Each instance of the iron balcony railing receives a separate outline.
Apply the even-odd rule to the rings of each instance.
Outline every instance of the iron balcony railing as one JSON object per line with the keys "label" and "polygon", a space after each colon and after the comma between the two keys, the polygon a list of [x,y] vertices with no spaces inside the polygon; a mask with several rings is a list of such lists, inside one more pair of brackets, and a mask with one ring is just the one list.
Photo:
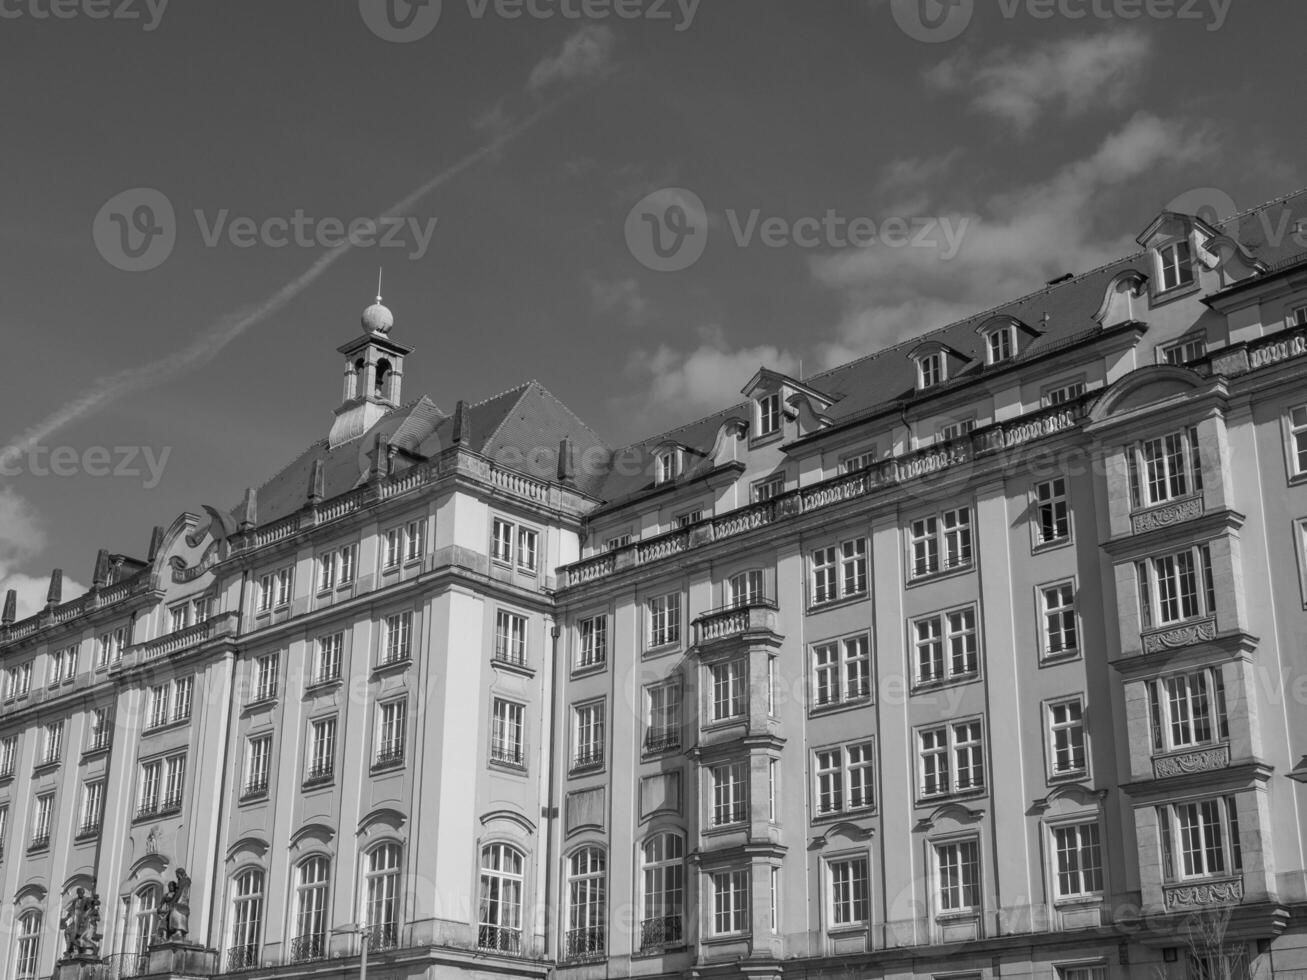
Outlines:
{"label": "iron balcony railing", "polygon": [[681,745],[681,735],[680,728],[651,728],[646,732],[644,744],[645,750],[651,753],[664,752],[679,749]]}
{"label": "iron balcony railing", "polygon": [[289,951],[289,958],[291,962],[300,962],[325,958],[326,952],[326,938],[324,934],[311,934],[297,937],[291,940]]}
{"label": "iron balcony railing", "polygon": [[646,919],[641,922],[640,937],[640,949],[648,950],[680,945],[683,941],[683,921],[680,915],[672,915]]}
{"label": "iron balcony railing", "polygon": [[478,930],[478,949],[517,956],[522,954],[522,941],[521,930],[488,924],[481,924]]}
{"label": "iron balcony railing", "polygon": [[582,960],[602,958],[606,955],[606,929],[602,926],[593,926],[584,928],[568,930],[565,936],[564,957],[569,960]]}
{"label": "iron balcony railing", "polygon": [[234,947],[229,950],[227,958],[227,972],[237,972],[255,969],[259,967],[259,957],[260,949],[258,945],[245,945]]}
{"label": "iron balcony railing", "polygon": [[402,765],[404,761],[404,747],[402,743],[385,744],[378,750],[373,765],[373,769],[393,768]]}
{"label": "iron balcony railing", "polygon": [[312,787],[331,783],[334,778],[334,765],[331,761],[310,767],[303,781],[304,787]]}
{"label": "iron balcony railing", "polygon": [[367,940],[367,947],[370,952],[396,949],[399,945],[399,937],[398,924],[393,923],[382,923],[368,927],[365,933]]}
{"label": "iron balcony railing", "polygon": [[575,754],[571,768],[573,772],[578,772],[599,769],[604,765],[604,750],[602,744],[593,746],[588,746],[578,750]]}

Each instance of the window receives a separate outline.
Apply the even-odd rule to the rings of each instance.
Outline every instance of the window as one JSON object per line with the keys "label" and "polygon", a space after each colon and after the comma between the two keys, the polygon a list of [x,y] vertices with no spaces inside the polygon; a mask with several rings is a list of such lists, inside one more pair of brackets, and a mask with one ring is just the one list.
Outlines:
{"label": "window", "polygon": [[1155,506],[1202,490],[1201,461],[1197,429],[1190,428],[1136,444],[1127,456],[1132,504],[1134,508]]}
{"label": "window", "polygon": [[916,578],[971,565],[972,559],[971,510],[964,507],[913,521],[910,526],[912,576]]}
{"label": "window", "polygon": [[184,603],[170,608],[170,632],[176,632],[185,629],[189,624],[189,618],[190,608],[188,603]]}
{"label": "window", "polygon": [[152,816],[158,812],[163,768],[162,760],[157,759],[141,763],[140,767],[137,817]]}
{"label": "window", "polygon": [[169,684],[163,684],[152,687],[149,695],[148,728],[154,728],[166,724],[168,719]]}
{"label": "window", "polygon": [[1205,335],[1197,335],[1164,347],[1161,351],[1164,362],[1170,365],[1183,366],[1202,359],[1207,354]]}
{"label": "window", "polygon": [[12,776],[15,772],[17,753],[17,736],[11,736],[0,739],[0,777]]}
{"label": "window", "polygon": [[1292,327],[1302,327],[1307,326],[1307,306],[1300,306],[1291,311],[1289,317],[1289,325]]}
{"label": "window", "polygon": [[518,538],[518,568],[523,571],[530,572],[535,572],[537,568],[537,559],[539,535],[537,530],[519,527]]}
{"label": "window", "polygon": [[379,703],[378,715],[377,741],[374,762],[375,767],[388,767],[400,765],[404,762],[406,731],[407,701],[402,699]]}
{"label": "window", "polygon": [[857,472],[871,467],[875,464],[877,457],[876,450],[873,448],[844,457],[840,462],[840,471],[845,474]]}
{"label": "window", "polygon": [[265,612],[289,604],[291,596],[292,568],[286,567],[273,572],[267,573],[260,577],[258,597],[258,612]]}
{"label": "window", "polygon": [[161,805],[161,813],[165,814],[177,812],[182,808],[182,803],[186,765],[186,759],[184,754],[169,756],[165,761],[164,795]]}
{"label": "window", "polygon": [[28,911],[19,918],[18,938],[16,946],[15,977],[19,980],[35,980],[37,973],[42,925],[42,915],[36,911]]}
{"label": "window", "polygon": [[815,756],[815,798],[817,816],[825,816],[870,808],[875,806],[874,743],[868,742],[816,751]]}
{"label": "window", "polygon": [[769,436],[781,430],[781,399],[780,392],[769,394],[757,399],[758,438]]}
{"label": "window", "polygon": [[325,684],[339,679],[341,671],[344,635],[342,631],[318,639],[316,646],[313,680],[313,684]]}
{"label": "window", "polygon": [[1229,796],[1193,802],[1157,806],[1164,880],[1174,881],[1241,872],[1242,865],[1235,797]]}
{"label": "window", "polygon": [[600,615],[580,620],[579,625],[580,644],[577,669],[585,669],[599,667],[606,663],[608,640],[608,615]]}
{"label": "window", "polygon": [[527,621],[525,617],[501,609],[496,612],[495,659],[499,661],[517,665],[524,665],[526,661],[526,639]]}
{"label": "window", "polygon": [[1194,272],[1192,258],[1192,250],[1190,242],[1186,239],[1158,248],[1158,255],[1160,264],[1162,292],[1190,284],[1194,282]]}
{"label": "window", "polygon": [[991,330],[986,336],[986,343],[987,361],[991,366],[1011,359],[1015,351],[1014,329],[1011,325]]}
{"label": "window", "polygon": [[1082,381],[1076,381],[1052,387],[1044,392],[1044,404],[1051,407],[1069,403],[1078,399],[1086,393],[1086,384]]}
{"label": "window", "polygon": [[1209,668],[1148,681],[1146,685],[1148,694],[1151,743],[1154,751],[1177,751],[1228,739],[1229,735],[1223,679],[1219,668]]}
{"label": "window", "polygon": [[97,667],[106,667],[120,662],[127,643],[127,627],[121,627],[100,635],[97,641]]}
{"label": "window", "polygon": [[233,883],[232,914],[232,935],[228,963],[228,971],[253,968],[259,965],[263,908],[264,877],[262,870],[250,869],[237,875]]}
{"label": "window", "polygon": [[125,946],[130,951],[128,965],[140,964],[144,967],[148,962],[148,955],[153,939],[158,899],[158,889],[154,886],[146,886],[133,895],[128,904],[130,915]]}
{"label": "window", "polygon": [[507,521],[496,518],[493,523],[492,550],[492,557],[494,561],[504,564],[511,564],[513,560],[514,536],[515,525]]}
{"label": "window", "polygon": [[398,944],[399,900],[399,888],[401,853],[398,844],[387,842],[375,847],[367,854],[365,876],[364,923],[368,936],[369,951],[395,948]]}
{"label": "window", "polygon": [[574,748],[573,771],[601,768],[604,762],[605,732],[605,705],[601,700],[573,708],[573,742]]}
{"label": "window", "polygon": [[641,850],[643,893],[643,906],[640,933],[640,949],[650,949],[678,945],[683,941],[683,916],[685,885],[684,839],[676,833],[668,832],[654,835],[645,842]]}
{"label": "window", "polygon": [[1076,653],[1078,649],[1078,634],[1074,596],[1074,583],[1064,582],[1040,588],[1043,623],[1043,648],[1046,656],[1062,656]]}
{"label": "window", "polygon": [[980,878],[979,845],[975,839],[935,845],[937,876],[938,911],[943,914],[978,912],[980,904]]}
{"label": "window", "polygon": [[1083,775],[1087,770],[1087,757],[1085,741],[1084,710],[1083,700],[1076,698],[1053,702],[1047,706],[1047,719],[1049,739],[1049,758],[1051,774],[1057,776]]}
{"label": "window", "polygon": [[1069,508],[1066,478],[1058,478],[1035,485],[1037,525],[1037,542],[1041,545],[1069,540],[1070,536]]}
{"label": "window", "polygon": [[328,859],[322,856],[311,856],[297,867],[295,893],[295,910],[292,939],[290,945],[290,961],[295,962],[323,958],[326,954],[326,940],[328,925],[328,892],[330,873],[330,865]]}
{"label": "window", "polygon": [[1085,897],[1103,892],[1103,877],[1100,832],[1097,822],[1086,822],[1052,828],[1053,850],[1056,861],[1056,896],[1060,899]]}
{"label": "window", "polygon": [[773,934],[779,934],[780,886],[780,868],[774,866],[769,869],[770,887],[770,929]]}
{"label": "window", "polygon": [[1307,406],[1299,406],[1291,409],[1289,415],[1292,467],[1294,476],[1307,475]]}
{"label": "window", "polygon": [[868,586],[867,543],[865,538],[846,540],[835,546],[818,549],[812,553],[811,562],[812,601],[813,605],[866,595]]}
{"label": "window", "polygon": [[711,686],[710,718],[714,722],[730,721],[744,717],[748,713],[747,692],[747,662],[741,659],[714,664],[709,667]]}
{"label": "window", "polygon": [[191,621],[196,624],[202,623],[208,620],[212,615],[213,609],[216,603],[215,597],[209,596],[202,596],[192,600],[191,605]]}
{"label": "window", "polygon": [[780,496],[786,491],[785,478],[783,474],[755,482],[752,488],[752,498],[754,502],[764,502]]}
{"label": "window", "polygon": [[568,863],[568,911],[565,955],[569,960],[603,955],[606,949],[606,859],[603,850],[589,846],[572,855]]}
{"label": "window", "polygon": [[974,431],[976,424],[974,418],[968,418],[940,426],[937,433],[937,442],[944,443],[960,439]]}
{"label": "window", "polygon": [[148,728],[155,728],[189,719],[191,715],[193,698],[194,677],[187,677],[155,686],[150,689],[148,701]]}
{"label": "window", "polygon": [[173,681],[173,698],[172,721],[177,722],[191,718],[193,700],[194,684],[194,677],[185,677]]}
{"label": "window", "polygon": [[411,653],[412,611],[405,612],[388,615],[385,620],[383,653],[381,659],[381,665],[393,664],[409,660]]}
{"label": "window", "polygon": [[952,723],[923,730],[918,732],[920,781],[919,788],[922,799],[981,790],[985,785],[983,726],[979,720]]}
{"label": "window", "polygon": [[975,606],[971,606],[914,620],[912,627],[916,681],[918,685],[973,678],[979,674],[979,658]]}
{"label": "window", "polygon": [[403,555],[403,530],[399,526],[387,530],[385,535],[383,568],[388,569],[396,568],[401,564]]}
{"label": "window", "polygon": [[318,785],[330,782],[334,775],[334,765],[337,722],[336,717],[314,720],[310,725],[309,764],[305,779],[305,785]]}
{"label": "window", "polygon": [[61,760],[64,730],[64,723],[62,720],[45,725],[43,731],[43,748],[40,765],[52,765],[57,763]]}
{"label": "window", "polygon": [[75,645],[64,649],[56,651],[52,654],[50,667],[49,684],[52,687],[72,681],[76,674],[78,663],[78,649]]}
{"label": "window", "polygon": [[631,534],[626,533],[607,539],[605,546],[605,550],[610,551],[615,551],[629,546],[633,540]]}
{"label": "window", "polygon": [[523,736],[524,726],[524,705],[495,697],[492,706],[491,760],[513,766],[524,766]]}
{"label": "window", "polygon": [[751,569],[734,575],[726,582],[725,597],[727,606],[736,607],[746,606],[764,600],[764,574],[762,569]]}
{"label": "window", "polygon": [[[98,751],[110,746],[112,734],[112,717],[107,709],[93,709],[90,718],[88,751]],[[0,750],[0,760],[4,755]]]}
{"label": "window", "polygon": [[676,515],[674,522],[677,528],[687,528],[702,521],[704,517],[704,513],[702,509],[696,509]]}
{"label": "window", "polygon": [[828,863],[830,882],[830,921],[833,928],[849,927],[866,925],[869,920],[869,879],[868,860],[865,856],[833,860]]}
{"label": "window", "polygon": [[521,951],[523,877],[523,854],[506,844],[496,843],[484,847],[481,852],[478,935],[478,946],[483,949],[517,954]]}
{"label": "window", "polygon": [[29,850],[43,850],[49,846],[50,840],[54,798],[54,793],[40,794],[35,798],[32,825],[32,833]]}
{"label": "window", "polygon": [[2,856],[5,842],[7,837],[9,810],[8,804],[4,804],[0,806],[0,856]]}
{"label": "window", "polygon": [[274,652],[260,656],[255,660],[253,668],[254,680],[254,703],[274,700],[277,696],[279,671],[279,653]]}
{"label": "window", "polygon": [[1136,566],[1138,580],[1142,618],[1145,628],[1166,626],[1215,613],[1216,599],[1209,545],[1200,545],[1180,552],[1138,562]]}
{"label": "window", "polygon": [[869,636],[864,634],[817,645],[813,648],[813,686],[814,708],[866,700],[871,697]]}
{"label": "window", "polygon": [[734,762],[713,766],[710,770],[713,792],[712,826],[724,826],[743,822],[747,819],[748,797],[747,785],[749,768],[747,762]]}
{"label": "window", "polygon": [[320,555],[318,559],[318,591],[323,592],[352,583],[355,577],[356,557],[356,545],[349,545]]}
{"label": "window", "polygon": [[103,817],[104,789],[104,780],[89,780],[83,786],[78,836],[94,834],[100,829]]}
{"label": "window", "polygon": [[248,739],[247,743],[244,782],[241,797],[245,799],[254,799],[266,796],[268,792],[272,741],[271,735],[264,735]]}
{"label": "window", "polygon": [[673,679],[646,687],[646,706],[647,710],[645,742],[645,750],[649,752],[661,752],[679,748],[681,743],[681,715],[682,691],[679,679]]}
{"label": "window", "polygon": [[1057,980],[1107,980],[1105,966],[1084,965],[1086,966],[1069,966],[1057,968]]}
{"label": "window", "polygon": [[655,460],[656,483],[662,484],[673,481],[680,475],[682,466],[682,449],[676,448],[657,453]]}
{"label": "window", "polygon": [[749,921],[749,871],[745,869],[720,872],[712,874],[713,906],[712,933],[716,935],[742,934],[748,931]]}
{"label": "window", "polygon": [[420,561],[424,553],[425,541],[426,519],[407,522],[404,531],[404,562],[410,562]]}
{"label": "window", "polygon": [[938,352],[921,356],[917,360],[918,382],[918,388],[924,390],[940,384],[945,379],[945,372],[944,357],[942,353]]}
{"label": "window", "polygon": [[29,662],[10,669],[6,675],[5,700],[10,701],[27,696],[30,690],[31,680],[32,664]]}
{"label": "window", "polygon": [[650,630],[649,645],[655,647],[678,643],[680,639],[681,597],[680,593],[672,593],[652,598],[648,602]]}

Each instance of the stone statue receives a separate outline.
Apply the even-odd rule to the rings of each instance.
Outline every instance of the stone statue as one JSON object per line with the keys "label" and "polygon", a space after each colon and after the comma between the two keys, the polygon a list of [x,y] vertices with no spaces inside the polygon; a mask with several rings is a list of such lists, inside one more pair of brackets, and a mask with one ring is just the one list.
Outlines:
{"label": "stone statue", "polygon": [[156,911],[155,944],[183,941],[187,938],[189,929],[189,892],[191,880],[183,868],[179,868],[175,881],[169,883],[166,894],[160,898]]}
{"label": "stone statue", "polygon": [[87,897],[83,888],[79,887],[60,920],[65,940],[65,958],[98,958],[101,936],[98,931],[100,900],[98,894]]}

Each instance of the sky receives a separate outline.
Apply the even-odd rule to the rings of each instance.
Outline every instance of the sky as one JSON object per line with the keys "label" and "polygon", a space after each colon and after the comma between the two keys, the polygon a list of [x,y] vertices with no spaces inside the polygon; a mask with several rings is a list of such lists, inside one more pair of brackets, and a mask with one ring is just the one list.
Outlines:
{"label": "sky", "polygon": [[1301,43],[1307,12],[1300,0],[410,0],[0,0],[0,117],[6,121],[0,232],[0,589],[19,589],[21,615],[42,605],[51,567],[64,568],[66,600],[89,584],[97,548],[144,557],[152,527],[209,504],[229,508],[328,431],[342,391],[339,346],[355,337],[384,269],[382,292],[397,321],[391,338],[416,348],[405,364],[404,400],[427,394],[446,412],[536,378],[616,447],[731,405],[759,365],[805,376],[1135,251],[1134,236],[1175,199],[1243,210],[1302,187]]}

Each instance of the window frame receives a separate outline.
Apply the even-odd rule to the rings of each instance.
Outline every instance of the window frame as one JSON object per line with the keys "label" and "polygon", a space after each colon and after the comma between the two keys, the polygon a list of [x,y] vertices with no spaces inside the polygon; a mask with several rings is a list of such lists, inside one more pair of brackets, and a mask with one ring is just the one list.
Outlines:
{"label": "window frame", "polygon": [[503,841],[491,840],[481,847],[478,869],[479,903],[477,944],[480,949],[513,953],[520,953],[523,927],[523,900],[526,890],[526,854],[514,844]]}
{"label": "window frame", "polygon": [[[1291,483],[1307,479],[1307,404],[1287,406],[1284,415],[1284,424],[1289,476]],[[1295,416],[1301,413],[1301,422],[1296,421]]]}
{"label": "window frame", "polygon": [[[983,913],[985,897],[983,889],[984,881],[983,853],[980,835],[968,834],[954,837],[935,839],[930,842],[931,854],[932,887],[935,918],[939,920],[977,918]],[[956,851],[957,883],[946,886],[944,879],[944,855],[946,851]],[[957,904],[946,902],[946,896],[954,890],[957,894]],[[974,869],[974,880],[969,883],[965,877],[968,868]],[[964,849],[972,849],[970,857],[964,856]],[[974,901],[967,903],[968,895],[974,895]]]}
{"label": "window frame", "polygon": [[[1075,905],[1101,901],[1105,895],[1108,869],[1104,859],[1103,830],[1098,814],[1072,816],[1047,824],[1047,852],[1050,858],[1048,868],[1050,892],[1055,906]],[[1059,836],[1069,832],[1075,833],[1074,850],[1063,847]],[[1073,876],[1081,886],[1078,891],[1063,891],[1063,885]],[[1075,854],[1074,867],[1063,864],[1064,855]],[[1087,828],[1093,828],[1093,842],[1086,842],[1083,832]],[[1096,864],[1085,861],[1085,852],[1093,852]],[[1096,876],[1097,888],[1083,887],[1094,882]]]}
{"label": "window frame", "polygon": [[[872,814],[878,811],[877,797],[878,760],[875,737],[868,737],[812,749],[812,813],[814,821]],[[855,783],[860,785],[862,802],[856,802]]]}
{"label": "window frame", "polygon": [[[1167,885],[1187,882],[1226,878],[1242,873],[1242,856],[1238,833],[1239,827],[1237,797],[1233,793],[1173,801],[1156,805],[1155,810],[1159,828],[1158,839],[1163,881]],[[1200,845],[1197,851],[1186,849],[1185,835],[1180,810],[1194,807],[1199,819],[1198,824]],[[1219,851],[1222,867],[1215,871],[1208,866],[1212,855],[1208,830],[1211,826],[1203,809],[1207,805],[1215,806],[1219,835]],[[1201,853],[1205,870],[1192,872],[1182,870],[1190,853]]]}
{"label": "window frame", "polygon": [[783,423],[783,409],[781,401],[781,392],[775,391],[758,397],[755,401],[755,418],[757,422],[757,433],[754,439],[759,440],[774,436],[782,431]]}
{"label": "window frame", "polygon": [[[682,635],[682,593],[680,589],[648,597],[644,603],[648,624],[646,632],[646,649],[653,650],[680,646]],[[660,617],[663,621],[660,628],[659,622]]]}
{"label": "window frame", "polygon": [[[1145,687],[1151,750],[1155,756],[1191,752],[1228,743],[1230,738],[1228,705],[1222,671],[1219,666],[1193,666],[1146,679]],[[1177,729],[1188,730],[1194,740],[1182,743],[1176,739]],[[1197,737],[1200,726],[1205,726],[1208,733],[1206,738]],[[1183,681],[1183,692],[1171,684]],[[1196,691],[1198,678],[1205,689],[1200,692]],[[1181,701],[1184,706],[1183,715],[1176,709]]]}
{"label": "window frame", "polygon": [[608,627],[609,615],[606,611],[578,619],[577,630],[577,654],[573,669],[574,673],[605,668],[608,660]]}
{"label": "window frame", "polygon": [[974,507],[970,503],[935,512],[910,520],[905,527],[905,539],[907,554],[906,570],[909,584],[947,575],[964,573],[975,568]]}
{"label": "window frame", "polygon": [[[987,795],[990,789],[988,733],[984,715],[973,715],[960,718],[951,718],[919,726],[914,729],[914,754],[916,761],[916,789],[918,802],[923,803],[956,798],[968,798]],[[942,773],[943,788],[932,791],[928,788],[927,777],[932,774],[937,781],[942,777],[938,769],[932,773],[926,762],[927,755],[942,758],[945,767]],[[965,748],[968,753],[968,765],[969,779],[974,780],[975,772],[979,768],[980,783],[971,781],[965,786],[959,785],[959,748]],[[968,738],[964,741],[958,738],[958,730],[965,726],[969,729],[973,726],[979,727],[979,739]],[[931,746],[928,754],[925,744],[926,736],[937,736],[939,732],[944,732],[944,741]],[[978,749],[981,763],[976,767],[974,755]]]}
{"label": "window frame", "polygon": [[[1196,285],[1198,281],[1193,244],[1188,237],[1179,238],[1156,247],[1155,251],[1158,273],[1158,295],[1164,295]],[[1173,275],[1175,282],[1168,281]]]}
{"label": "window frame", "polygon": [[571,744],[571,758],[570,773],[593,773],[603,771],[606,766],[607,752],[608,722],[605,697],[599,697],[573,704],[570,714]]}
{"label": "window frame", "polygon": [[870,549],[867,537],[857,536],[838,540],[833,543],[809,550],[807,558],[808,574],[808,604],[810,609],[823,608],[837,603],[859,601],[870,596]]}
{"label": "window frame", "polygon": [[568,856],[565,879],[566,911],[563,959],[571,961],[605,956],[607,949],[608,883],[607,851],[601,846],[590,844],[581,846]]}
{"label": "window frame", "polygon": [[[864,631],[811,644],[809,648],[809,679],[811,686],[810,711],[833,710],[844,706],[875,702],[875,686],[872,675],[873,663],[870,632]],[[834,657],[828,662],[822,662],[823,654],[833,649]],[[823,675],[833,674],[835,679],[834,685],[828,680],[823,683]],[[821,692],[833,690],[835,694],[824,697]],[[851,646],[856,651],[850,655]]]}
{"label": "window frame", "polygon": [[687,889],[686,837],[680,830],[661,830],[648,833],[639,844],[639,902],[640,918],[639,949],[644,950],[676,947],[684,944]]}
{"label": "window frame", "polygon": [[[1040,638],[1040,663],[1077,659],[1081,656],[1082,628],[1079,615],[1078,586],[1076,579],[1071,578],[1035,586],[1035,596]],[[1070,632],[1075,644],[1052,650],[1054,633],[1050,624],[1055,616],[1061,620],[1056,635],[1065,643],[1068,631],[1066,619],[1070,615]],[[1058,591],[1059,606],[1050,605],[1049,594]],[[1068,590],[1070,594],[1069,602],[1065,601]]]}
{"label": "window frame", "polygon": [[710,831],[745,826],[749,823],[750,791],[749,779],[750,771],[749,762],[737,759],[720,762],[706,767],[711,792],[706,801],[708,805],[708,827]]}
{"label": "window frame", "polygon": [[709,873],[712,894],[709,920],[709,934],[714,937],[727,937],[748,936],[751,931],[750,915],[751,911],[750,889],[751,885],[751,871],[748,867],[723,869]]}
{"label": "window frame", "polygon": [[492,696],[491,725],[489,744],[489,762],[518,769],[526,769],[526,705],[521,700]]}
{"label": "window frame", "polygon": [[[825,866],[827,931],[833,933],[865,930],[870,924],[872,896],[871,881],[871,857],[866,851],[832,855],[824,859]],[[846,868],[848,875],[847,884],[841,885],[837,880],[837,868]],[[841,917],[841,905],[848,906],[847,917]],[[847,897],[840,897],[839,890],[843,887],[848,889]],[[861,876],[856,875],[857,865],[861,865]],[[856,916],[860,905],[862,913],[861,917]]]}
{"label": "window frame", "polygon": [[[1143,630],[1167,629],[1216,616],[1218,600],[1215,585],[1215,574],[1210,542],[1199,542],[1178,551],[1150,555],[1134,561],[1140,623]],[[1168,619],[1167,606],[1174,606],[1178,616]],[[1160,563],[1171,561],[1171,568],[1164,573],[1160,568]],[[1187,578],[1192,578],[1192,591],[1187,591]],[[1185,610],[1191,606],[1197,611],[1187,614]],[[1182,557],[1191,563],[1186,569]],[[1163,583],[1167,585],[1164,596]]]}
{"label": "window frame", "polygon": [[[979,603],[971,602],[911,618],[908,622],[907,648],[912,663],[912,690],[919,690],[978,681],[983,677],[984,654],[980,643],[981,631]],[[923,645],[927,640],[936,651],[932,656],[932,663],[938,661],[939,676],[926,676],[922,670],[922,657]],[[959,650],[955,648],[955,640],[963,640],[961,650],[964,669],[957,669]],[[960,616],[969,620],[969,626],[955,627],[954,618]],[[920,627],[927,624],[935,626],[929,637],[923,637]]]}
{"label": "window frame", "polygon": [[1064,476],[1059,476],[1033,483],[1030,490],[1030,505],[1033,516],[1032,529],[1035,550],[1044,550],[1072,543],[1074,539],[1074,524],[1070,496],[1070,481]]}
{"label": "window frame", "polygon": [[[1045,741],[1046,773],[1050,782],[1083,780],[1091,777],[1091,753],[1087,708],[1084,693],[1048,699],[1043,706]],[[1064,752],[1070,755],[1070,764],[1064,768],[1059,768],[1059,755]],[[1082,764],[1078,767],[1074,765],[1077,749],[1075,741],[1077,730],[1079,737],[1078,749]],[[1071,709],[1064,720],[1058,720],[1056,714],[1061,709]],[[1059,746],[1059,734],[1066,732],[1068,741],[1065,746]],[[1076,712],[1078,716],[1072,719],[1071,715]]]}
{"label": "window frame", "polygon": [[[1201,444],[1197,426],[1192,425],[1133,442],[1127,449],[1126,458],[1132,512],[1149,510],[1202,494],[1204,485]],[[1155,496],[1154,491],[1161,486],[1164,496]],[[1175,463],[1178,456],[1180,465],[1177,470]],[[1182,484],[1182,489],[1176,489],[1177,483]],[[1149,455],[1154,448],[1157,454]]]}
{"label": "window frame", "polygon": [[986,364],[990,366],[1006,363],[1015,359],[1018,352],[1018,346],[1015,326],[1011,324],[1005,324],[986,331],[985,336]]}
{"label": "window frame", "polygon": [[408,698],[406,694],[377,701],[376,708],[373,749],[371,765],[373,769],[391,769],[403,767],[407,763],[408,713]]}
{"label": "window frame", "polygon": [[[1206,357],[1209,351],[1206,331],[1198,331],[1186,335],[1172,342],[1157,347],[1158,363],[1166,365],[1183,367]],[[1198,352],[1186,355],[1185,351],[1192,351],[1195,347]]]}
{"label": "window frame", "polygon": [[1082,377],[1076,379],[1057,382],[1043,388],[1040,395],[1040,402],[1043,407],[1055,407],[1073,402],[1084,396],[1088,390],[1086,380]]}

